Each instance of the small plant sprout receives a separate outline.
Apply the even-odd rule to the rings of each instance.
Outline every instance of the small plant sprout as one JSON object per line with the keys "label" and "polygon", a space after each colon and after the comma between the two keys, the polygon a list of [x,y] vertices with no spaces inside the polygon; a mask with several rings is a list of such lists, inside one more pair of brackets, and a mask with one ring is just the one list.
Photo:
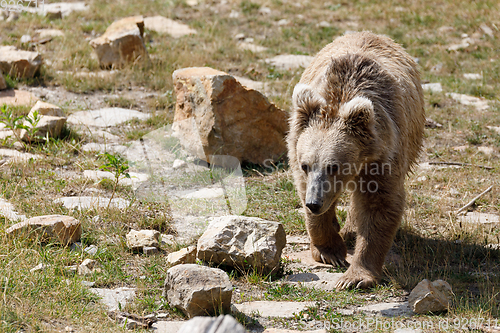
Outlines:
{"label": "small plant sprout", "polygon": [[30,116],[21,115],[17,117],[12,110],[5,104],[0,107],[0,123],[4,124],[6,129],[10,129],[13,133],[16,140],[24,145],[25,149],[29,147],[22,139],[21,130],[25,130],[29,142],[30,144],[35,137],[38,130],[37,126],[42,116],[36,111]]}
{"label": "small plant sprout", "polygon": [[107,207],[108,209],[114,197],[120,178],[121,177],[130,178],[130,174],[127,172],[129,168],[128,163],[126,160],[119,156],[110,154],[106,152],[100,155],[107,159],[107,163],[100,166],[101,170],[112,172],[115,176],[115,180],[113,185],[113,189],[111,197]]}

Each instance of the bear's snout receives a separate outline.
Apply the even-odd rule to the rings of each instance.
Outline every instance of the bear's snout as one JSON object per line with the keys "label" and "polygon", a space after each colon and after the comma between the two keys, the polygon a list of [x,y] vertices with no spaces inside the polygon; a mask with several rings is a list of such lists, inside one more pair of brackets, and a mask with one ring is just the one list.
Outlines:
{"label": "bear's snout", "polygon": [[307,204],[306,202],[306,207],[314,214],[318,214],[320,212],[322,205],[320,203],[316,202],[308,202]]}

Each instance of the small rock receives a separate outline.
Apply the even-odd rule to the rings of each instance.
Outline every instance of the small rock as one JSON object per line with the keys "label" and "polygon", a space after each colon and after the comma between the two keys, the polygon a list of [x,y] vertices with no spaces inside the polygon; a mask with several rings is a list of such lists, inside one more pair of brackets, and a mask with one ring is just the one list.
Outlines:
{"label": "small rock", "polygon": [[63,37],[64,37],[64,32],[60,30],[56,29],[38,29],[34,32],[37,33],[40,39],[48,38]]}
{"label": "small rock", "polygon": [[282,250],[286,244],[286,235],[282,225],[276,222],[267,221],[259,218],[238,216],[221,216],[223,217],[210,218],[210,224],[206,231],[198,240],[198,259],[205,260],[214,263],[228,265],[241,268],[246,268],[251,267],[265,273],[275,272],[278,268]]}
{"label": "small rock", "polygon": [[182,160],[177,159],[175,160],[174,161],[172,167],[174,170],[183,168],[187,166],[187,164],[186,162]]}
{"label": "small rock", "polygon": [[160,233],[155,230],[143,230],[137,231],[132,229],[126,236],[126,242],[128,247],[133,250],[138,250],[144,247],[159,247],[159,239]]}
{"label": "small rock", "polygon": [[247,333],[246,329],[240,324],[230,315],[221,315],[216,318],[206,317],[195,317],[184,323],[180,329],[177,333]]}
{"label": "small rock", "polygon": [[482,80],[483,77],[482,74],[472,73],[466,73],[462,75],[465,79],[472,80]]}
{"label": "small rock", "polygon": [[489,129],[497,133],[498,134],[500,134],[500,127],[496,126],[485,126]]}
{"label": "small rock", "polygon": [[241,33],[237,34],[234,36],[235,39],[241,41],[245,39],[245,34]]}
{"label": "small rock", "polygon": [[170,305],[179,309],[190,318],[200,315],[204,316],[208,315],[212,315],[221,310],[229,313],[232,293],[232,286],[226,273],[220,269],[192,264],[176,265],[167,271],[167,277],[165,281],[165,286],[164,297],[166,297]]}
{"label": "small rock", "polygon": [[79,265],[70,265],[72,266],[68,266],[64,267],[64,271],[65,270],[67,274],[72,275],[76,274],[78,271],[78,269]]}
{"label": "small rock", "polygon": [[39,70],[42,64],[42,56],[37,52],[35,52],[20,50],[13,46],[0,46],[0,70],[4,73],[8,74],[13,77],[24,78],[32,78]]}
{"label": "small rock", "polygon": [[442,280],[437,280],[431,283],[429,280],[425,279],[419,283],[411,292],[408,299],[409,304],[415,313],[424,314],[430,312],[438,312],[447,310],[451,302],[452,292],[451,286],[446,282]]}
{"label": "small rock", "polygon": [[286,19],[282,19],[278,21],[277,24],[279,26],[284,26],[289,24],[290,22]]}
{"label": "small rock", "polygon": [[238,47],[243,50],[247,50],[256,53],[264,52],[268,50],[268,48],[250,43],[246,42],[240,42],[239,44],[238,42]]}
{"label": "small rock", "polygon": [[144,25],[144,21],[142,16],[132,16],[114,22],[108,27],[103,35],[90,41],[90,45],[94,48],[97,54],[101,67],[107,68],[114,67],[120,68],[127,63],[131,63],[140,60],[144,61],[149,58],[143,41]]}
{"label": "small rock", "polygon": [[97,246],[92,244],[92,245],[89,246],[84,249],[83,251],[90,255],[96,255],[98,251],[98,247]]}
{"label": "small rock", "polygon": [[93,273],[95,268],[96,268],[97,262],[97,261],[90,259],[86,259],[78,266],[77,271],[78,275],[89,275]]}
{"label": "small rock", "polygon": [[263,6],[260,8],[259,9],[259,13],[265,15],[269,15],[273,12],[272,11],[270,8]]}
{"label": "small rock", "polygon": [[32,39],[30,35],[24,35],[20,38],[20,42],[23,43],[28,43],[32,41]]}
{"label": "small rock", "polygon": [[240,14],[238,11],[232,10],[229,15],[229,18],[238,18]]}
{"label": "small rock", "polygon": [[284,138],[288,129],[288,114],[268,101],[266,97],[257,91],[244,87],[233,77],[226,73],[205,67],[206,68],[188,68],[177,70],[173,73],[173,77],[177,99],[173,128],[176,136],[184,148],[202,160],[209,162],[212,155],[229,155],[241,161],[246,161],[261,164],[269,160],[276,160],[282,157],[286,150]]}
{"label": "small rock", "polygon": [[327,28],[331,27],[331,24],[330,23],[325,21],[321,21],[321,22],[317,24],[317,26],[323,28]]}
{"label": "small rock", "polygon": [[491,38],[493,38],[495,37],[493,31],[490,27],[483,23],[483,24],[480,25],[480,29],[487,35]]}
{"label": "small rock", "polygon": [[[34,133],[34,137],[29,137],[28,132],[24,129],[20,131],[20,136],[24,141],[31,142],[44,142],[46,137],[53,138],[59,137],[65,124],[67,119],[61,109],[57,106],[42,101],[38,101],[29,112],[28,116],[31,120],[35,120],[34,114],[37,112],[39,116],[37,125],[34,127],[37,129]],[[25,120],[24,125],[27,126],[32,126],[29,122]]]}
{"label": "small rock", "polygon": [[479,146],[478,148],[477,146],[478,151],[483,153],[484,154],[488,156],[494,155],[496,152],[496,150],[492,147]]}
{"label": "small rock", "polygon": [[159,253],[159,251],[157,247],[148,246],[144,246],[143,249],[143,254],[146,255],[153,255]]}
{"label": "small rock", "polygon": [[81,282],[83,286],[91,288],[92,287],[95,285],[95,282],[85,281],[81,281]]}
{"label": "small rock", "polygon": [[41,263],[41,264],[38,265],[30,269],[31,274],[32,273],[42,271],[51,266],[46,264]]}
{"label": "small rock", "polygon": [[443,125],[429,118],[426,118],[425,125],[425,127],[430,128],[442,128],[443,126]]}
{"label": "small rock", "polygon": [[422,84],[422,89],[425,91],[429,91],[433,93],[439,93],[443,91],[443,89],[441,83],[429,83],[425,84]]}
{"label": "small rock", "polygon": [[192,264],[196,263],[196,258],[197,250],[196,246],[190,246],[186,248],[184,248],[176,252],[170,253],[167,257],[167,263],[173,266],[179,265],[182,264]]}
{"label": "small rock", "polygon": [[268,64],[282,70],[290,70],[288,71],[295,70],[301,68],[306,68],[312,61],[314,57],[310,56],[302,55],[280,55],[275,57],[264,60]]}
{"label": "small rock", "polygon": [[56,241],[65,246],[80,240],[82,230],[80,222],[73,217],[60,215],[47,215],[43,216],[34,217],[14,225],[7,229],[6,233],[19,237],[24,234],[30,237],[38,238],[43,242]]}
{"label": "small rock", "polygon": [[168,34],[174,38],[179,38],[187,35],[196,34],[196,30],[195,30],[184,24],[161,16],[155,16],[153,17],[148,17],[144,19],[144,25],[146,29],[162,34]]}
{"label": "small rock", "polygon": [[435,65],[430,69],[431,72],[436,74],[441,72],[444,67],[443,63],[439,63]]}
{"label": "small rock", "polygon": [[244,314],[248,316],[253,316],[257,314],[262,317],[293,318],[295,314],[305,310],[315,304],[314,302],[293,302],[259,301],[254,301],[250,302],[246,302],[239,304],[232,304],[233,312],[239,312]]}
{"label": "small rock", "polygon": [[475,107],[477,111],[483,111],[489,108],[488,102],[487,100],[476,97],[455,93],[447,93],[447,97],[448,96],[460,103],[464,105],[470,105]]}

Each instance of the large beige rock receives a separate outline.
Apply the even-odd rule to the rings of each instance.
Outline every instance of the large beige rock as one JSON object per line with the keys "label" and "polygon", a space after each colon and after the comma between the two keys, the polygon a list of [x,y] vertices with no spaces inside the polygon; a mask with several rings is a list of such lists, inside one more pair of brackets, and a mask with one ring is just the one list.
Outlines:
{"label": "large beige rock", "polygon": [[260,92],[244,87],[234,77],[210,67],[181,69],[174,72],[173,77],[177,99],[173,128],[182,145],[191,153],[203,160],[210,162],[211,155],[231,155],[243,161],[261,164],[284,157],[286,151],[285,136],[288,130],[288,114],[271,103]]}
{"label": "large beige rock", "polygon": [[264,273],[274,272],[278,270],[282,251],[286,243],[286,235],[283,227],[280,223],[268,221],[255,217],[233,216],[223,216],[221,217],[211,218],[211,222],[204,234],[198,239],[198,258],[213,263],[227,265],[239,268],[253,268]]}
{"label": "large beige rock", "polygon": [[147,52],[143,41],[144,25],[144,21],[142,16],[132,16],[116,21],[109,26],[103,35],[90,41],[90,45],[95,49],[101,66],[106,68],[113,67],[121,67],[125,64],[139,60],[144,60],[148,58]]}
{"label": "large beige rock", "polygon": [[220,311],[229,312],[232,294],[232,287],[228,275],[223,270],[194,264],[176,265],[168,270],[165,285],[164,297],[166,297],[170,306],[176,307],[189,317],[213,315]]}
{"label": "large beige rock", "polygon": [[4,90],[7,89],[7,85],[5,80],[3,76],[1,70],[0,72],[0,90]]}
{"label": "large beige rock", "polygon": [[38,238],[43,242],[58,242],[64,245],[67,245],[79,241],[81,236],[82,230],[80,222],[73,217],[60,215],[48,215],[42,216],[34,217],[14,225],[7,229],[5,233],[14,235],[17,237],[23,235],[28,235],[29,237]]}
{"label": "large beige rock", "polygon": [[137,231],[132,229],[126,236],[126,243],[129,248],[134,250],[141,249],[144,247],[159,247],[159,241],[160,233],[155,230],[143,230]]}
{"label": "large beige rock", "polygon": [[[20,136],[24,141],[31,142],[43,142],[47,136],[51,138],[55,138],[59,137],[65,124],[67,119],[64,115],[63,111],[58,106],[40,101],[38,101],[27,116],[34,121],[34,113],[38,112],[39,116],[39,120],[36,126],[36,130],[33,137],[30,137],[28,132],[24,129],[20,131]],[[27,126],[32,126],[29,122],[25,120],[24,125]]]}
{"label": "large beige rock", "polygon": [[32,78],[40,68],[42,63],[42,56],[37,52],[35,52],[20,50],[13,46],[0,46],[0,70],[4,73],[14,77],[25,78]]}
{"label": "large beige rock", "polygon": [[446,282],[442,280],[437,280],[431,283],[428,279],[424,279],[412,290],[409,296],[408,302],[410,306],[415,313],[424,314],[430,312],[438,312],[447,310],[451,302],[451,298],[453,294],[451,286]]}

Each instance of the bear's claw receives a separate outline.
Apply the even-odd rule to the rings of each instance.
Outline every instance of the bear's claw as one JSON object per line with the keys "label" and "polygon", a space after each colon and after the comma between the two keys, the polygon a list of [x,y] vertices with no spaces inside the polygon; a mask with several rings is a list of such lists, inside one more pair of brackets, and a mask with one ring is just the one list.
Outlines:
{"label": "bear's claw", "polygon": [[376,278],[370,274],[366,272],[362,274],[362,271],[358,269],[352,269],[353,267],[352,265],[337,282],[335,286],[336,290],[341,290],[353,288],[356,289],[366,289],[372,287],[376,285]]}

